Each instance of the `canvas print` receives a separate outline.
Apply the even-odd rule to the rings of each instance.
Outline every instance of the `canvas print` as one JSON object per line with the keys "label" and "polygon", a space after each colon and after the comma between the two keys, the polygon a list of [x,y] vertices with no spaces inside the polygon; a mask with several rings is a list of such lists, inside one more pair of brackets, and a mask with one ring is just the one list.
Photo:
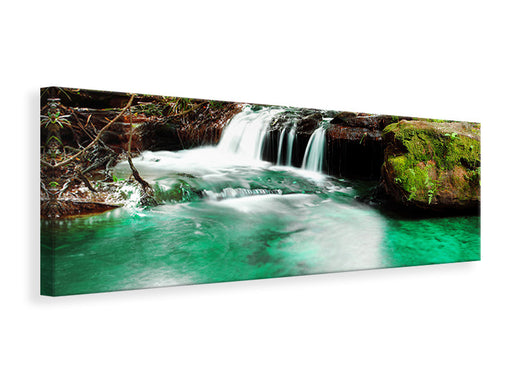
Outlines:
{"label": "canvas print", "polygon": [[41,294],[57,296],[155,287],[281,277],[368,269],[480,260],[480,123],[291,107],[55,87],[41,88],[40,162]]}

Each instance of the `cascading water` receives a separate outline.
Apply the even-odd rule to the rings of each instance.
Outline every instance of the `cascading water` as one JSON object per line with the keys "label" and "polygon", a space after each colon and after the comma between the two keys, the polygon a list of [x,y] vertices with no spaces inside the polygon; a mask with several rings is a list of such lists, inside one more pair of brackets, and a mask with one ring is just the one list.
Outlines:
{"label": "cascading water", "polygon": [[317,172],[321,172],[322,170],[324,156],[325,142],[325,129],[322,127],[316,129],[310,138],[306,148],[302,165],[302,168],[308,170]]}
{"label": "cascading water", "polygon": [[284,139],[285,133],[286,133],[286,129],[282,129],[280,133],[278,148],[277,159],[277,164],[280,165],[282,164],[281,157],[282,147]]}
{"label": "cascading water", "polygon": [[[287,127],[282,129],[280,133],[278,146],[277,161],[277,165],[282,165],[291,166],[293,152],[293,148],[295,139],[296,129],[296,121],[294,121],[289,128]],[[287,158],[283,159],[283,145],[285,141],[285,136],[287,136],[286,149],[286,157]]]}
{"label": "cascading water", "polygon": [[235,116],[224,129],[223,134],[217,148],[222,151],[226,151],[256,159],[261,159],[263,145],[267,129],[274,116],[280,112],[280,109],[270,108],[263,108],[256,113],[251,108],[246,107],[243,111]]}
{"label": "cascading water", "polygon": [[[225,128],[217,149],[222,151],[245,156],[253,159],[260,160],[262,156],[262,151],[265,140],[268,136],[268,128],[273,118],[282,111],[281,109],[269,108],[262,108],[256,112],[247,106],[243,111],[234,117]],[[303,159],[302,168],[310,171],[321,172],[323,164],[325,141],[325,131],[322,125],[313,133],[308,143]],[[295,120],[289,129],[285,128],[281,130],[279,138],[277,158],[277,164],[280,165],[292,166],[293,153],[296,136],[296,130],[297,124]],[[282,158],[283,146],[286,134],[287,135],[286,152],[286,160],[284,164]]]}
{"label": "cascading water", "polygon": [[287,150],[287,156],[286,163],[287,167],[292,165],[292,161],[293,149],[295,140],[296,132],[296,126],[295,126],[289,131],[288,135]]}

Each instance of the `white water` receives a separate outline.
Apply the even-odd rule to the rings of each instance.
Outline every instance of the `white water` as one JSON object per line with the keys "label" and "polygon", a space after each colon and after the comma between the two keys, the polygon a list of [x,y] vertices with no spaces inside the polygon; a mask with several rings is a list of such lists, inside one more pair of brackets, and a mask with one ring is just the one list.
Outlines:
{"label": "white water", "polygon": [[[263,146],[268,133],[267,129],[273,118],[283,110],[280,109],[263,108],[256,112],[247,106],[243,111],[235,116],[225,128],[217,149],[224,153],[227,152],[240,155],[257,160],[261,160]],[[325,130],[321,126],[311,136],[305,152],[302,165],[302,169],[321,173],[323,164],[325,141]],[[287,135],[287,141],[286,166],[291,166],[294,147],[294,143],[296,139],[296,123],[289,129],[283,128],[280,134],[278,147],[277,160],[278,165],[282,165],[282,148],[284,140],[284,136]]]}
{"label": "white water", "polygon": [[[293,147],[295,139],[296,133],[296,122],[294,122],[291,128],[283,128],[280,133],[278,146],[277,161],[277,165],[282,165],[291,166],[292,157],[293,153]],[[287,140],[286,159],[282,159],[283,145],[285,136],[287,136]]]}
{"label": "white water", "polygon": [[221,139],[217,147],[219,151],[228,152],[259,160],[261,158],[263,145],[266,132],[269,125],[274,116],[283,110],[277,109],[264,108],[256,113],[247,106],[244,110],[232,118],[228,125],[224,129]]}
{"label": "white water", "polygon": [[[306,178],[321,181],[326,176],[321,173],[324,153],[325,134],[323,129],[319,128],[312,135],[307,146],[302,168],[292,167],[292,158],[296,136],[296,122],[280,132],[278,152],[278,162],[276,166],[261,160],[263,147],[270,123],[275,116],[283,111],[283,109],[269,108],[263,108],[255,112],[248,107],[233,117],[225,128],[219,144],[215,146],[209,146],[173,152],[169,151],[146,152],[133,160],[136,166],[150,182],[156,182],[163,172],[175,172],[197,176],[213,181],[224,178],[227,174],[231,174],[234,169],[244,173],[251,169],[268,169],[285,165],[288,171]],[[117,167],[120,171],[123,167],[127,173],[121,175],[126,176],[130,173],[127,164],[122,163]],[[287,141],[287,149],[282,148]]]}
{"label": "white water", "polygon": [[277,164],[280,165],[282,165],[281,157],[282,147],[286,130],[287,129],[282,129],[280,133],[278,148],[277,160]]}
{"label": "white water", "polygon": [[321,127],[316,129],[310,138],[306,149],[302,165],[302,168],[308,170],[318,172],[322,171],[324,153],[325,143],[325,130]]}
{"label": "white water", "polygon": [[294,126],[288,133],[287,152],[287,156],[286,165],[291,167],[292,163],[292,159],[293,149],[296,133],[296,127]]}
{"label": "white water", "polygon": [[[149,183],[158,183],[161,190],[168,191],[183,180],[190,185],[192,191],[201,191],[202,197],[198,200],[183,204],[164,204],[147,211],[139,210],[133,216],[171,230],[153,231],[159,242],[176,246],[172,255],[190,254],[203,263],[196,269],[182,268],[187,273],[176,281],[202,282],[214,275],[226,279],[254,278],[254,265],[244,262],[261,253],[266,258],[267,252],[277,255],[278,260],[284,260],[286,268],[291,268],[289,274],[315,273],[378,267],[382,266],[381,245],[384,234],[385,222],[376,211],[360,207],[351,197],[355,192],[349,187],[320,173],[324,154],[325,131],[321,128],[314,132],[307,146],[303,168],[276,166],[260,160],[264,137],[272,118],[281,110],[263,109],[256,111],[246,109],[233,118],[226,128],[218,146],[198,148],[173,152],[167,151],[145,152],[134,160],[136,167]],[[287,152],[281,146],[281,155],[291,164],[293,144],[296,139],[296,126],[291,126],[281,137],[281,142],[288,140]],[[258,248],[261,244],[274,243],[268,236],[277,233],[282,240],[270,247]],[[124,165],[125,174],[117,173],[122,177],[128,177],[131,171],[126,163],[116,166],[116,173]],[[229,278],[214,274],[225,271],[237,270]],[[218,256],[204,259],[200,256],[210,252]],[[265,272],[268,264],[266,260],[261,270],[269,276],[271,272]],[[182,264],[188,266],[191,258],[187,256]],[[365,239],[365,246],[361,249],[361,238]],[[225,259],[225,255],[232,253],[234,257]],[[177,234],[170,242],[166,236],[173,236]],[[204,265],[213,265],[210,270]],[[189,247],[185,253],[182,247]],[[199,271],[206,271],[203,277]],[[175,262],[181,266],[182,260]]]}

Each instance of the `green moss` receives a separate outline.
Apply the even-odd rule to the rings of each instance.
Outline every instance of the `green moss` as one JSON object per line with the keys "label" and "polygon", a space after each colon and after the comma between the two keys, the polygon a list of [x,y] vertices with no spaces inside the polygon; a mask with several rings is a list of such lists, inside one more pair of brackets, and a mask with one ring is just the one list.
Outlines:
{"label": "green moss", "polygon": [[431,122],[440,123],[451,122],[451,120],[436,119],[424,118],[412,118],[412,120],[420,121],[424,121]]}
{"label": "green moss", "polygon": [[480,146],[478,141],[467,136],[461,135],[456,132],[447,132],[442,129],[436,129],[429,125],[424,127],[420,127],[406,122],[391,124],[384,131],[384,135],[393,132],[395,135],[395,139],[401,142],[408,149],[408,155],[413,157],[418,161],[433,161],[441,167],[448,169],[460,165],[474,169],[480,166]]}
{"label": "green moss", "polygon": [[420,200],[430,204],[437,192],[438,182],[429,175],[435,165],[431,164],[426,165],[422,162],[418,162],[409,156],[403,155],[389,159],[389,161],[396,173],[395,182],[400,185],[408,194],[408,200]]}
{"label": "green moss", "polygon": [[473,189],[479,188],[480,187],[481,179],[481,169],[479,166],[476,170],[470,171],[467,172],[467,180]]}
{"label": "green moss", "polygon": [[[414,122],[403,121],[388,126],[384,131],[385,136],[393,134],[395,142],[399,142],[406,149],[387,154],[387,160],[394,171],[394,182],[406,192],[408,200],[415,200],[430,204],[434,201],[440,185],[448,182],[448,173],[453,174],[453,170],[458,167],[462,168],[457,174],[451,177],[450,183],[466,195],[474,195],[479,192],[480,174],[480,145],[479,141],[466,135],[463,125],[459,125],[418,121]],[[458,180],[457,177],[466,177],[462,180]],[[473,188],[478,191],[469,191]]]}

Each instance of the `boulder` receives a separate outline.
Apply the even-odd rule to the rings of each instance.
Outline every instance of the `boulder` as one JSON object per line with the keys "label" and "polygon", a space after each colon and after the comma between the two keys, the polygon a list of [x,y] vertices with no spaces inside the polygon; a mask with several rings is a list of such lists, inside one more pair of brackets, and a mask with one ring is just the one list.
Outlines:
{"label": "boulder", "polygon": [[296,123],[299,117],[298,113],[293,111],[286,111],[278,114],[273,118],[267,130],[270,131],[280,131],[284,129],[291,129]]}
{"label": "boulder", "polygon": [[480,202],[480,125],[476,123],[442,122],[420,120],[402,121],[388,125],[383,132],[385,149],[382,170],[382,181],[385,192],[393,201],[405,207],[413,207],[433,211],[471,210],[478,209]]}
{"label": "boulder", "polygon": [[297,134],[301,134],[310,135],[318,128],[322,117],[321,113],[317,112],[306,116],[298,120],[297,125]]}
{"label": "boulder", "polygon": [[347,127],[355,127],[363,128],[371,130],[378,130],[382,131],[386,126],[394,122],[402,120],[410,120],[413,118],[401,116],[381,115],[373,115],[361,113],[345,112],[340,112],[331,120],[331,124],[336,125]]}

